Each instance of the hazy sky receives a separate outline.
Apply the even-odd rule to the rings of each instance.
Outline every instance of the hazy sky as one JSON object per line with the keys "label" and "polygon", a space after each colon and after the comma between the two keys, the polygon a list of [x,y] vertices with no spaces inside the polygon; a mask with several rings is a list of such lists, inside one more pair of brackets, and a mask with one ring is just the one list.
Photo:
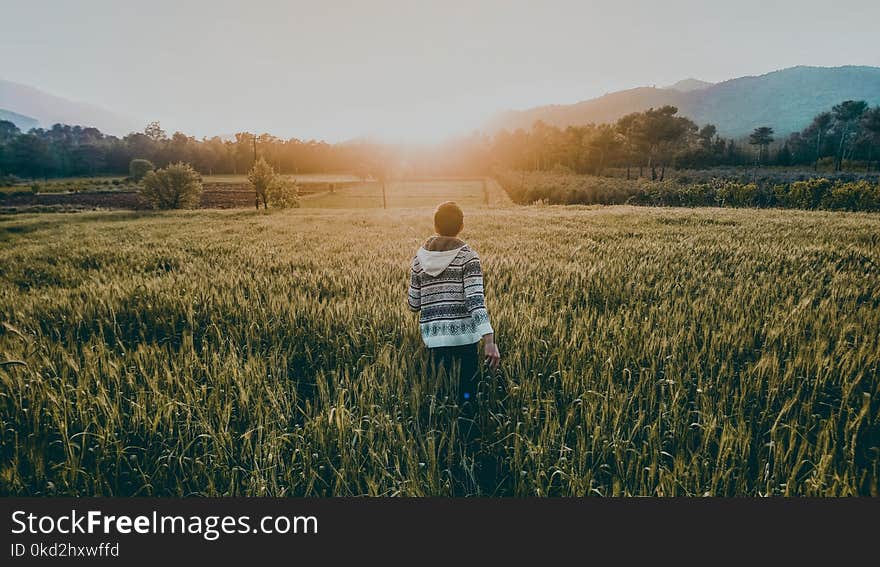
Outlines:
{"label": "hazy sky", "polygon": [[468,130],[496,111],[552,103],[568,103],[639,85],[665,85],[687,77],[716,81],[798,65],[880,65],[880,1],[667,0],[489,1],[472,0],[412,1],[153,0],[139,3],[120,0],[0,0],[0,78],[28,84],[66,98],[92,103],[141,120],[159,119],[169,132],[177,129],[199,136],[246,130],[335,141],[365,135],[395,139],[424,140]]}

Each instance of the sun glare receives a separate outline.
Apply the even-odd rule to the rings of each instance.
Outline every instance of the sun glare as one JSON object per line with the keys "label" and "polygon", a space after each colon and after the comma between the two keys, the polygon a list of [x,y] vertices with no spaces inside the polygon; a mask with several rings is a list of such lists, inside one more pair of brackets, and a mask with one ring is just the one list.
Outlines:
{"label": "sun glare", "polygon": [[439,105],[433,108],[422,108],[411,110],[392,110],[377,116],[366,129],[370,137],[383,142],[394,143],[433,144],[442,142],[452,138],[467,134],[479,126],[479,122],[471,120],[455,109],[447,109]]}

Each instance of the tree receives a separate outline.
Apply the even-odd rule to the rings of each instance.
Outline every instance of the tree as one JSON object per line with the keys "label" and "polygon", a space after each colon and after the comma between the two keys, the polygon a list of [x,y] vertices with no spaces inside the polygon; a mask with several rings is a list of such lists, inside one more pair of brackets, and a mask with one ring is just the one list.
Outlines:
{"label": "tree", "polygon": [[148,200],[152,207],[156,209],[167,209],[194,208],[199,204],[202,191],[201,177],[190,165],[180,162],[148,173],[144,176],[141,191],[141,195]]}
{"label": "tree", "polygon": [[758,147],[758,151],[756,163],[764,163],[769,145],[774,141],[773,136],[774,132],[773,128],[766,126],[755,128],[749,138],[749,144],[753,145]]}
{"label": "tree", "polygon": [[609,155],[613,153],[621,144],[618,134],[612,126],[603,123],[590,134],[586,134],[584,143],[590,151],[596,158],[593,164],[593,170],[596,175],[601,175],[606,165]]}
{"label": "tree", "polygon": [[11,163],[11,170],[26,177],[34,178],[47,176],[52,166],[52,159],[47,143],[38,134],[30,133],[17,136],[10,142],[8,151],[9,155],[8,159]]}
{"label": "tree", "polygon": [[717,133],[717,129],[715,125],[711,124],[707,124],[702,128],[700,129],[697,135],[701,146],[707,151],[711,151],[713,141]]}
{"label": "tree", "polygon": [[18,127],[13,122],[5,120],[0,120],[0,144],[4,144],[9,142],[21,133]]}
{"label": "tree", "polygon": [[647,149],[647,166],[651,171],[653,181],[657,179],[656,167],[658,160],[662,166],[661,181],[665,175],[666,162],[674,155],[675,151],[682,147],[690,134],[696,131],[697,127],[695,123],[688,118],[677,116],[678,108],[669,105],[656,109],[652,108],[636,116],[630,128],[630,135],[637,139],[637,144]]}
{"label": "tree", "polygon": [[254,188],[255,192],[255,207],[259,210],[261,200],[265,210],[268,208],[270,193],[278,188],[281,181],[279,177],[271,166],[263,157],[259,157],[252,168],[248,173],[247,178]]}
{"label": "tree", "polygon": [[[624,157],[626,161],[626,171],[627,179],[631,179],[631,166],[633,161],[637,160],[641,149],[642,141],[637,138],[635,130],[635,125],[639,117],[639,113],[631,113],[622,117],[616,122],[615,127],[623,140],[622,144]],[[641,160],[639,161],[640,175],[641,177],[642,169]]]}
{"label": "tree", "polygon": [[84,174],[89,175],[93,175],[104,169],[104,153],[98,145],[93,143],[79,144],[71,148],[68,153],[68,168],[75,174],[80,175]]}
{"label": "tree", "polygon": [[776,162],[778,165],[785,166],[791,165],[792,161],[792,153],[787,143],[784,143],[777,153]]}
{"label": "tree", "polygon": [[153,121],[146,125],[144,130],[144,134],[154,142],[159,143],[167,140],[167,136],[165,132],[158,121]]}
{"label": "tree", "polygon": [[155,169],[154,164],[148,160],[144,159],[132,159],[129,165],[129,176],[135,181],[141,181],[146,174]]}
{"label": "tree", "polygon": [[860,121],[860,126],[864,133],[868,146],[868,152],[867,163],[868,170],[870,170],[873,152],[875,146],[880,146],[880,106],[865,111],[862,115]]}
{"label": "tree", "polygon": [[234,164],[235,172],[242,171],[247,171],[255,166],[257,160],[256,149],[256,138],[251,134],[247,132],[240,132],[235,134],[234,149]]}
{"label": "tree", "polygon": [[832,112],[834,119],[838,126],[840,133],[840,140],[837,153],[836,165],[835,170],[841,172],[846,142],[851,132],[852,127],[869,107],[866,101],[859,101],[847,100],[833,107]]}
{"label": "tree", "polygon": [[[528,138],[529,142],[529,155],[534,164],[534,169],[539,170],[546,169],[546,161],[544,158],[551,145],[550,140],[552,134],[551,129],[543,120],[538,120],[533,123],[531,131]],[[384,191],[384,181],[383,183],[383,193]]]}
{"label": "tree", "polygon": [[814,171],[818,169],[818,163],[821,156],[821,145],[824,137],[827,133],[831,126],[834,118],[830,112],[823,112],[815,116],[808,130],[815,130],[816,142],[814,167]]}

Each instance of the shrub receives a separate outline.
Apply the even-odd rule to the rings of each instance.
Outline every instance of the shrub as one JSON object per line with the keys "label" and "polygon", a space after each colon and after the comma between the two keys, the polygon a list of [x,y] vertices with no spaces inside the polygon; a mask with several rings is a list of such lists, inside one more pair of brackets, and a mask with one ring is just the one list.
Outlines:
{"label": "shrub", "polygon": [[288,183],[282,179],[277,179],[270,188],[268,196],[268,203],[271,207],[281,209],[292,208],[296,208],[300,206],[299,199],[299,186],[295,183]]}
{"label": "shrub", "polygon": [[551,204],[628,204],[659,206],[673,206],[772,207],[873,211],[880,210],[880,184],[877,179],[847,174],[811,177],[807,174],[769,175],[758,178],[731,173],[725,176],[708,178],[700,173],[672,180],[656,181],[545,172],[501,172],[495,177],[515,203],[530,204],[541,201]]}
{"label": "shrub", "polygon": [[141,195],[156,209],[194,208],[199,204],[202,188],[201,177],[190,165],[181,162],[164,168],[149,172],[144,176],[141,191]]}
{"label": "shrub", "polygon": [[129,170],[129,175],[135,182],[140,181],[150,172],[155,170],[154,164],[145,159],[134,159],[130,161]]}
{"label": "shrub", "polygon": [[880,211],[880,185],[874,184],[862,180],[848,183],[838,183],[833,186],[830,192],[826,197],[824,204],[825,208],[855,211]]}
{"label": "shrub", "polygon": [[38,183],[33,183],[30,185],[30,189],[31,193],[35,195],[39,193],[41,189],[41,185]]}
{"label": "shrub", "polygon": [[285,183],[277,174],[272,167],[264,158],[260,157],[249,172],[247,178],[255,190],[255,203],[257,209],[261,201],[265,210],[269,206],[271,193],[277,193],[279,196],[287,194],[287,190],[281,188]]}
{"label": "shrub", "polygon": [[719,180],[715,184],[716,189],[715,195],[717,203],[722,206],[743,207],[756,207],[769,206],[773,200],[772,192],[764,190],[754,183],[742,183],[737,181]]}
{"label": "shrub", "polygon": [[830,193],[833,183],[829,180],[825,178],[816,178],[803,181],[796,181],[790,184],[787,194],[784,199],[784,205],[793,208],[812,209],[820,208],[819,207]]}

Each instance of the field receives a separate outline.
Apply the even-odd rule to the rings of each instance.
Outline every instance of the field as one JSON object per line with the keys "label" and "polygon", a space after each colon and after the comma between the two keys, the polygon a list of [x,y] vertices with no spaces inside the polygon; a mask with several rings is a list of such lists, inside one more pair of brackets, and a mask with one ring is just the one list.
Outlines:
{"label": "field", "polygon": [[[333,173],[321,174],[319,173],[297,174],[286,173],[281,176],[287,180],[302,183],[351,183],[361,181],[357,176],[349,174],[341,174]],[[217,174],[215,175],[204,175],[202,180],[206,183],[217,183],[244,184],[248,183],[246,175],[240,174]]]}
{"label": "field", "polygon": [[101,176],[99,177],[81,177],[55,178],[48,180],[23,181],[13,185],[0,185],[0,198],[8,196],[31,194],[35,191],[45,194],[52,194],[71,193],[87,191],[92,192],[129,191],[136,189],[136,184],[129,182],[124,177]]}
{"label": "field", "polygon": [[[433,180],[421,181],[394,181],[386,184],[386,201],[389,208],[410,208],[439,203],[449,199],[455,201],[463,207],[496,206],[510,204],[510,200],[497,183],[487,178],[485,185],[481,179],[463,179]],[[301,206],[309,208],[383,208],[381,185],[375,182],[369,182],[335,190],[331,195],[328,191],[301,198]]]}
{"label": "field", "polygon": [[[375,209],[375,197],[338,190],[290,211],[103,212],[0,216],[0,493],[24,495],[692,495],[879,495],[880,470],[880,218],[876,214],[766,210],[511,206],[491,186],[489,207],[479,184],[436,186],[416,200],[414,186],[390,189],[393,210]],[[428,371],[414,315],[404,305],[409,259],[430,230],[430,205],[450,196],[466,204],[465,238],[482,254],[488,301],[503,358],[501,372],[488,378],[479,416],[485,433],[477,472],[459,444],[455,407],[438,395],[440,384]]]}
{"label": "field", "polygon": [[[16,185],[0,185],[0,195],[31,192],[32,185],[36,184],[40,193],[59,193],[79,191],[90,191],[137,190],[137,185],[128,181],[122,176],[95,176],[93,177],[76,177],[54,178],[43,180],[39,179],[29,182],[22,182]],[[338,183],[348,184],[361,181],[356,176],[348,174],[286,174],[281,177],[289,181],[294,181],[305,185],[315,184]],[[203,175],[202,179],[205,184],[210,185],[218,184],[243,186],[248,183],[246,175],[240,174],[220,174],[216,175]]]}
{"label": "field", "polygon": [[[131,187],[114,188],[95,188],[75,192],[67,190],[67,185],[56,185],[64,190],[44,191],[45,184],[38,195],[19,187],[16,192],[0,193],[0,213],[63,212],[116,209],[135,210],[148,210],[150,204]],[[392,208],[420,206],[446,199],[455,199],[465,206],[510,204],[510,199],[494,180],[479,178],[427,178],[420,180],[396,180],[386,184],[386,204]],[[381,185],[374,181],[360,181],[345,175],[305,175],[296,177],[301,199],[301,206],[309,208],[383,208]],[[255,195],[252,186],[241,176],[204,176],[200,208],[210,209],[247,208],[254,206]],[[66,182],[84,188],[89,181],[85,179],[79,182]]]}

